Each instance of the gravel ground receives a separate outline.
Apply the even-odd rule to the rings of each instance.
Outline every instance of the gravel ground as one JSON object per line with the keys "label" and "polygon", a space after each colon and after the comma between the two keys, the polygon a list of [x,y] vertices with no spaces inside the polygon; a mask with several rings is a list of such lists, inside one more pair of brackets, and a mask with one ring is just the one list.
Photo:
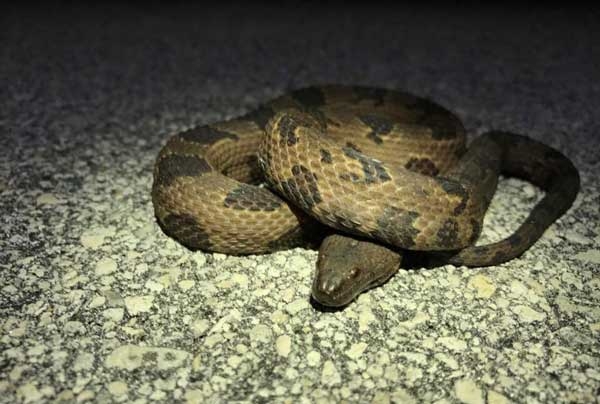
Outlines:
{"label": "gravel ground", "polygon": [[[0,19],[0,201],[2,228],[0,240],[0,402],[295,402],[452,403],[559,402],[592,402],[600,396],[600,217],[599,175],[600,35],[598,11],[402,8],[297,6],[282,8],[160,6],[5,8]],[[191,252],[164,235],[154,220],[150,194],[154,159],[171,132],[242,114],[290,88],[329,82],[400,88],[435,100],[461,116],[471,137],[491,128],[525,133],[560,150],[572,159],[581,172],[582,190],[573,207],[522,257],[497,267],[474,269],[445,266],[433,269],[400,270],[387,284],[368,293],[342,311],[326,312],[312,306],[308,297],[317,252],[297,249],[261,256],[238,257]],[[524,181],[503,178],[487,215],[482,242],[497,240],[513,231],[542,193]]]}

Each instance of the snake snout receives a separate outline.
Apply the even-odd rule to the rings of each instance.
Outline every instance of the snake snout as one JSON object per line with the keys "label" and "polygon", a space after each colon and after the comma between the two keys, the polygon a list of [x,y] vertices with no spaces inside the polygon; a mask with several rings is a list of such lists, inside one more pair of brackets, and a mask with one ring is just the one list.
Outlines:
{"label": "snake snout", "polygon": [[345,305],[349,303],[353,300],[356,294],[351,290],[354,288],[349,287],[348,281],[342,276],[343,274],[338,271],[317,271],[314,281],[312,291],[313,298],[323,305],[333,307],[337,307]]}

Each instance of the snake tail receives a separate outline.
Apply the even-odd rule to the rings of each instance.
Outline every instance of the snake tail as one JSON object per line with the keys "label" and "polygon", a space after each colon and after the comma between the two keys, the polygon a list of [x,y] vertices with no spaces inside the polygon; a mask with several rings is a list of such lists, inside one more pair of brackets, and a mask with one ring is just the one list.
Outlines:
{"label": "snake tail", "polygon": [[483,134],[475,140],[470,149],[481,147],[493,142],[499,146],[502,152],[500,172],[505,175],[520,178],[530,182],[544,191],[545,195],[534,207],[526,219],[513,234],[502,240],[494,243],[478,246],[470,246],[459,251],[447,258],[447,262],[456,265],[474,266],[478,267],[496,265],[506,262],[519,256],[534,244],[551,224],[565,213],[573,203],[578,193],[580,186],[580,178],[577,169],[567,157],[555,149],[525,136],[508,132],[492,131]]}

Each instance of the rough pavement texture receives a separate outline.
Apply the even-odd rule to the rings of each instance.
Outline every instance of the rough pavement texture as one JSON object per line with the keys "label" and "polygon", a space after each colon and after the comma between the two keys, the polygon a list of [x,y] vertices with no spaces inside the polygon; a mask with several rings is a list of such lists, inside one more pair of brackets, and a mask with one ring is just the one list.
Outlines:
{"label": "rough pavement texture", "polygon": [[[142,6],[135,8],[78,8],[4,9],[0,18],[0,308],[0,402],[79,401],[141,403],[155,401],[222,402],[435,402],[439,403],[592,402],[600,393],[600,194],[599,185],[600,32],[598,11],[468,9],[352,8],[206,8]],[[582,191],[573,207],[521,258],[500,266],[477,270],[447,266],[431,269],[402,270],[385,285],[366,294],[342,311],[324,312],[310,304],[309,293],[316,252],[298,249],[264,256],[236,257],[189,251],[164,235],[154,220],[150,194],[154,157],[171,132],[238,115],[291,88],[329,82],[399,88],[436,100],[463,118],[471,137],[491,128],[521,132],[557,148],[573,159],[582,174]],[[541,193],[526,182],[503,178],[486,220],[482,243],[498,239],[511,233]]]}

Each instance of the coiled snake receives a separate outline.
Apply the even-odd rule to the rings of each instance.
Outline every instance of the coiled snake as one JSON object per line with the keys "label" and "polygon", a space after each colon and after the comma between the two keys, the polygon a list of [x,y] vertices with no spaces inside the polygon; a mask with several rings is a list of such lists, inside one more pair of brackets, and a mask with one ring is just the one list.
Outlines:
{"label": "coiled snake", "polygon": [[[152,198],[156,217],[164,232],[190,248],[237,255],[265,253],[296,246],[315,245],[328,236],[321,244],[312,294],[317,301],[327,306],[340,306],[351,302],[359,293],[384,282],[399,269],[403,249],[436,252],[448,263],[471,266],[496,265],[519,256],[539,238],[547,227],[570,207],[579,190],[579,174],[569,159],[554,149],[524,136],[503,132],[489,132],[478,137],[466,148],[465,130],[460,120],[449,111],[430,101],[402,92],[366,87],[329,85],[303,88],[279,97],[242,117],[199,127],[175,134],[160,151],[155,165]],[[526,221],[509,238],[484,246],[474,246],[481,230],[483,218],[495,190],[500,173],[525,179],[546,191],[546,195],[533,209]]]}

